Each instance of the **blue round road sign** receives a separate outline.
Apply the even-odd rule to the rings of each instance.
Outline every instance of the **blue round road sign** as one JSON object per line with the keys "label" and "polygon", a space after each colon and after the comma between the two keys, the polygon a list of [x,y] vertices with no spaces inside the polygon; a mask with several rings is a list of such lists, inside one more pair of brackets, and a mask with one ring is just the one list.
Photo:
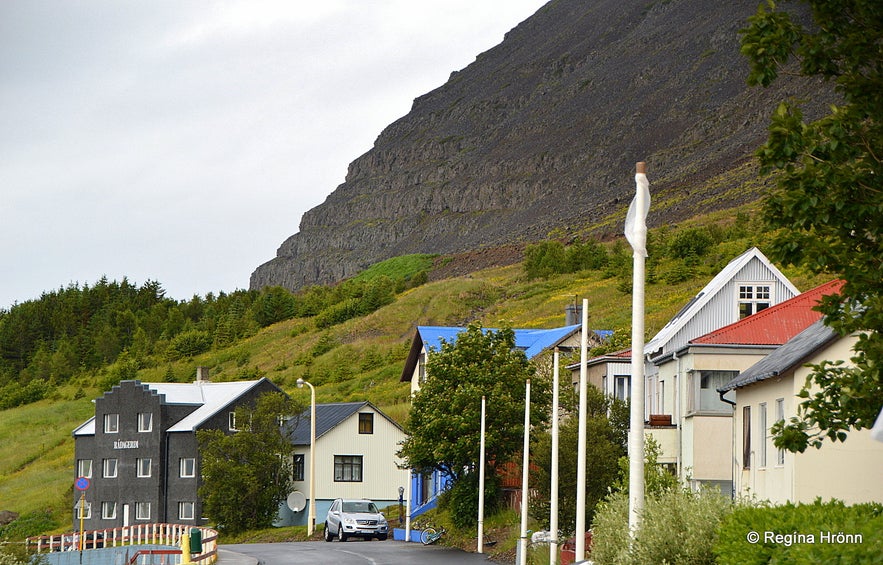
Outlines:
{"label": "blue round road sign", "polygon": [[84,491],[88,489],[90,485],[89,479],[85,477],[78,477],[75,481],[75,488],[80,491]]}

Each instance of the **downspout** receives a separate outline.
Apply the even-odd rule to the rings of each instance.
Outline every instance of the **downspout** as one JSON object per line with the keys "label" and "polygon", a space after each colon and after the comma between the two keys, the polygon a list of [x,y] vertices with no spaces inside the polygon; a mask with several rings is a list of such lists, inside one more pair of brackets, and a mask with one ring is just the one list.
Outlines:
{"label": "downspout", "polygon": [[732,406],[733,411],[733,415],[731,419],[732,423],[731,446],[731,451],[732,455],[731,460],[731,498],[735,499],[736,489],[736,484],[735,480],[737,467],[738,464],[736,460],[736,424],[735,420],[736,410],[736,402],[728,400],[724,397],[727,391],[722,392],[718,390],[720,400]]}
{"label": "downspout", "polygon": [[682,437],[681,414],[680,374],[681,372],[681,359],[674,350],[673,357],[676,362],[675,389],[675,393],[676,397],[675,402],[675,417],[677,442],[676,459],[676,470],[679,481],[683,480],[681,475],[682,453]]}

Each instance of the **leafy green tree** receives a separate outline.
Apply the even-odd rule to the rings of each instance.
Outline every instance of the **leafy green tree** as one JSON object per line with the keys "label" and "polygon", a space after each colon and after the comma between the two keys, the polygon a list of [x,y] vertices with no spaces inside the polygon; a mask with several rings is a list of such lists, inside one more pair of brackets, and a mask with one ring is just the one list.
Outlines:
{"label": "leafy green tree", "polygon": [[883,292],[883,79],[883,4],[878,0],[804,0],[811,10],[813,25],[804,25],[771,1],[761,6],[743,31],[742,50],[751,63],[749,83],[769,86],[784,69],[830,81],[841,100],[826,116],[807,124],[798,101],[782,101],[772,117],[768,142],[757,151],[764,172],[776,171],[777,185],[765,201],[764,214],[769,227],[779,228],[770,255],[783,262],[803,266],[816,273],[838,273],[846,282],[839,295],[827,297],[820,306],[827,324],[843,335],[860,332],[851,366],[826,363],[816,366],[804,389],[798,417],[775,428],[777,446],[803,452],[809,444],[820,448],[823,439],[845,441],[848,430],[871,428],[883,402]]}
{"label": "leafy green tree", "polygon": [[262,328],[294,317],[295,311],[295,299],[291,292],[284,288],[279,286],[274,286],[263,290],[253,306],[255,319]]}
{"label": "leafy green tree", "polygon": [[197,432],[201,460],[203,483],[199,490],[205,515],[227,533],[270,527],[278,513],[279,505],[291,490],[291,457],[293,446],[280,425],[280,418],[301,412],[303,408],[281,393],[268,393],[259,397],[254,408],[243,407],[236,410],[236,422],[240,430],[230,435],[220,430],[201,430]]}
{"label": "leafy green tree", "polygon": [[[596,387],[590,386],[587,395],[586,446],[586,523],[591,523],[598,503],[606,496],[617,480],[620,458],[625,457],[629,416],[627,403],[606,396]],[[574,532],[576,512],[577,459],[574,455],[578,452],[579,419],[577,414],[571,413],[560,424],[559,435],[558,525],[561,533],[568,537]],[[551,435],[547,432],[541,434],[532,449],[532,463],[536,467],[530,474],[531,489],[535,494],[531,501],[530,513],[545,528],[549,527],[551,483]]]}
{"label": "leafy green tree", "polygon": [[525,250],[524,269],[529,279],[542,278],[547,278],[555,274],[564,272],[566,264],[566,255],[564,245],[560,241],[551,240],[528,245]]}
{"label": "leafy green tree", "polygon": [[[413,399],[408,427],[409,435],[398,452],[406,466],[421,474],[439,469],[451,477],[455,483],[466,474],[474,471],[479,462],[481,397],[486,396],[486,456],[488,475],[513,458],[522,446],[526,379],[534,377],[534,369],[521,350],[516,349],[514,332],[508,326],[496,331],[484,329],[476,322],[459,334],[454,342],[443,342],[439,350],[433,349],[428,356],[426,371],[427,377]],[[548,420],[550,398],[548,380],[536,377],[531,384],[531,423],[537,425]],[[465,512],[458,506],[465,521],[474,520],[475,512]]]}

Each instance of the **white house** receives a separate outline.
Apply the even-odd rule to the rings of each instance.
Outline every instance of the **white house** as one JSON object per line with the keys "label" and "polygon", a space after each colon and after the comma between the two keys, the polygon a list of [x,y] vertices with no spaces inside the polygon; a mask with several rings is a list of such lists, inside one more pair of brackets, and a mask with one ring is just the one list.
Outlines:
{"label": "white house", "polygon": [[[672,406],[674,389],[665,390],[665,384],[660,381],[659,369],[654,360],[662,358],[683,347],[691,340],[796,296],[800,291],[756,248],[751,248],[731,261],[656,334],[644,347],[645,367],[645,420],[652,414],[666,414],[665,406]],[[631,384],[630,351],[626,350],[593,359],[587,360],[589,382],[602,389],[605,393],[622,398],[630,398]],[[579,383],[579,364],[568,366],[573,373],[573,384]]]}
{"label": "white house", "polygon": [[662,446],[661,463],[671,465],[680,479],[694,487],[702,485],[719,487],[728,496],[733,490],[732,457],[732,402],[720,396],[717,389],[756,363],[821,318],[821,313],[814,309],[822,296],[836,293],[843,282],[835,280],[692,340],[680,348],[654,359],[658,377],[655,404],[658,414],[651,414],[647,430]]}
{"label": "white house", "polygon": [[818,321],[720,388],[721,393],[735,392],[733,445],[735,453],[733,468],[736,492],[776,503],[795,502],[810,502],[819,496],[824,500],[835,498],[849,504],[864,502],[883,502],[883,483],[880,479],[883,468],[883,443],[873,441],[871,430],[851,431],[846,442],[832,442],[826,439],[820,450],[809,446],[804,453],[793,453],[774,447],[769,428],[777,421],[794,417],[801,399],[797,396],[811,371],[807,364],[817,364],[824,360],[834,361],[843,360],[848,366],[857,336],[842,337]]}
{"label": "white house", "polygon": [[[405,431],[370,402],[357,402],[316,404],[316,458],[315,465],[316,523],[321,524],[334,498],[365,498],[373,500],[380,508],[399,502],[399,487],[407,488],[409,476],[407,471],[399,468],[400,461],[396,455],[399,445],[405,438]],[[309,505],[310,455],[310,410],[308,409],[288,425],[296,425],[291,441],[295,447],[293,473],[295,489],[303,494]],[[279,525],[303,525],[307,523],[308,507],[296,512],[284,505],[280,510]]]}

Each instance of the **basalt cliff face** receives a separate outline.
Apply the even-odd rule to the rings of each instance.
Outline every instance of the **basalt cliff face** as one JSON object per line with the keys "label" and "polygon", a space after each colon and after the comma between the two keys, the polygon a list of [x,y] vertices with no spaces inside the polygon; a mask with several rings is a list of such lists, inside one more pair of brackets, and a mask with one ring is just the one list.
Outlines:
{"label": "basalt cliff face", "polygon": [[769,117],[777,101],[792,95],[820,105],[831,98],[829,85],[801,78],[783,79],[769,89],[746,86],[747,62],[739,52],[739,30],[757,7],[758,0],[715,2],[704,0],[634,1],[624,0],[554,0],[507,34],[503,42],[451,76],[446,84],[416,99],[409,113],[383,130],[372,149],[351,163],[345,181],[318,206],[303,215],[298,232],[281,244],[274,259],[258,267],[250,278],[252,290],[275,284],[292,289],[338,281],[384,259],[411,253],[457,253],[558,237],[619,232],[625,208],[634,191],[634,162],[646,161],[654,200],[648,223],[656,226],[689,217],[699,211],[726,208],[757,198],[764,188],[751,161],[754,150],[766,139]]}

